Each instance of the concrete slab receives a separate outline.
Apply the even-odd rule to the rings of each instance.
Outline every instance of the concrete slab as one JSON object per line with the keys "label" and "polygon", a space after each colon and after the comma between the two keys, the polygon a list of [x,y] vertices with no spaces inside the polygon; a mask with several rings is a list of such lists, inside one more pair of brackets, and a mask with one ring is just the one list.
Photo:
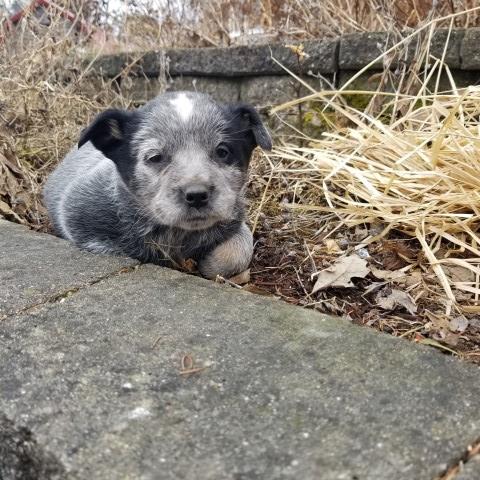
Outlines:
{"label": "concrete slab", "polygon": [[50,235],[35,233],[20,225],[0,220],[0,320],[4,316],[45,301],[70,289],[82,287],[103,277],[138,263],[133,260],[119,257],[111,257],[95,255],[81,251],[68,242]]}
{"label": "concrete slab", "polygon": [[[130,273],[106,279],[36,313],[12,317],[0,324],[0,407],[17,429],[27,428],[44,456],[53,456],[69,478],[92,479],[312,479],[424,480],[439,474],[475,440],[480,429],[480,370],[431,350],[332,318],[165,269],[145,265]],[[181,373],[182,357],[185,367],[193,367],[187,355],[192,357],[194,367],[207,367],[189,376]]]}
{"label": "concrete slab", "polygon": [[461,468],[459,473],[454,477],[454,480],[480,480],[480,454],[471,459]]}

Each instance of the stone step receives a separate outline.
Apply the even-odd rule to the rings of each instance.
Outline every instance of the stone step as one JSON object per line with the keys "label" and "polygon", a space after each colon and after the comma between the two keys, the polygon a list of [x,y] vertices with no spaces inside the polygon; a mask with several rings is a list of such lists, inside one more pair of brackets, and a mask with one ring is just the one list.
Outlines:
{"label": "stone step", "polygon": [[[144,265],[90,284],[66,297],[8,317],[0,325],[0,479],[16,479],[20,465],[32,466],[39,478],[118,479],[246,479],[397,480],[432,479],[464,454],[469,444],[477,439],[480,428],[480,370],[429,349],[333,318],[164,268]],[[28,249],[36,235],[25,230],[13,239],[19,252]],[[59,251],[79,255],[73,246],[47,236],[44,242],[57,241]],[[60,255],[48,265],[51,272],[64,269],[65,258]],[[15,251],[6,235],[2,237],[2,248],[12,252],[11,262],[15,265]],[[0,298],[3,302],[10,290],[2,283]],[[65,289],[73,278],[67,275]],[[109,259],[95,257],[100,264]]]}
{"label": "stone step", "polygon": [[138,263],[130,259],[115,257],[99,256],[78,250],[65,241],[50,235],[35,233],[22,226],[0,219],[0,320],[4,316],[47,301],[64,294],[71,290],[84,287],[106,276]]}

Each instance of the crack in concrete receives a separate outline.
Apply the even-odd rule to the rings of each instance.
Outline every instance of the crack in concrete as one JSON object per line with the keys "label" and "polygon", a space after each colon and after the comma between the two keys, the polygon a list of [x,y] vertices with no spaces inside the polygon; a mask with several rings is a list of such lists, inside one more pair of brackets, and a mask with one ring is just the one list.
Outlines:
{"label": "crack in concrete", "polygon": [[79,286],[73,287],[54,293],[43,300],[34,304],[29,305],[18,310],[12,313],[5,314],[0,317],[0,322],[19,315],[31,313],[31,312],[44,306],[61,302],[65,299],[78,292],[86,289],[92,286],[110,278],[135,271],[140,265],[135,265],[128,267],[123,267],[119,270],[106,274]]}
{"label": "crack in concrete", "polygon": [[474,457],[480,455],[480,438],[468,445],[467,449],[458,457],[450,463],[446,470],[439,475],[432,480],[454,480],[457,475],[461,472],[462,467],[466,464]]}

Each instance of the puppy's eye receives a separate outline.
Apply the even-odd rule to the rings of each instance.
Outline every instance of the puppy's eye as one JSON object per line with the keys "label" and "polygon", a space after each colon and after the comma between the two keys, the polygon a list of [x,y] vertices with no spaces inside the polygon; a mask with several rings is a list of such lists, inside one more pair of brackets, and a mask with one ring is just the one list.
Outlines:
{"label": "puppy's eye", "polygon": [[219,145],[218,147],[217,145],[215,152],[217,157],[222,160],[227,160],[230,155],[230,151],[229,148],[225,145]]}
{"label": "puppy's eye", "polygon": [[152,163],[158,163],[162,162],[164,158],[162,154],[158,154],[151,157],[149,157],[148,161]]}

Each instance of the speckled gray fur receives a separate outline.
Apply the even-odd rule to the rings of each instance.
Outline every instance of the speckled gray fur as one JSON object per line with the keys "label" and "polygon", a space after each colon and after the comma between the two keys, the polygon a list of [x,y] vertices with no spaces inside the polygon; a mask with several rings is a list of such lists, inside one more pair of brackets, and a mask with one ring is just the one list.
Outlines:
{"label": "speckled gray fur", "polygon": [[45,202],[53,225],[57,233],[82,248],[97,253],[124,254],[142,261],[168,265],[192,258],[197,261],[202,274],[212,279],[217,275],[230,276],[248,267],[253,251],[253,237],[245,223],[244,193],[250,157],[254,147],[271,148],[270,137],[254,109],[247,105],[222,105],[203,94],[187,92],[161,94],[140,109],[131,112],[110,110],[98,116],[82,134],[78,148],[73,148],[49,178],[44,189]]}

